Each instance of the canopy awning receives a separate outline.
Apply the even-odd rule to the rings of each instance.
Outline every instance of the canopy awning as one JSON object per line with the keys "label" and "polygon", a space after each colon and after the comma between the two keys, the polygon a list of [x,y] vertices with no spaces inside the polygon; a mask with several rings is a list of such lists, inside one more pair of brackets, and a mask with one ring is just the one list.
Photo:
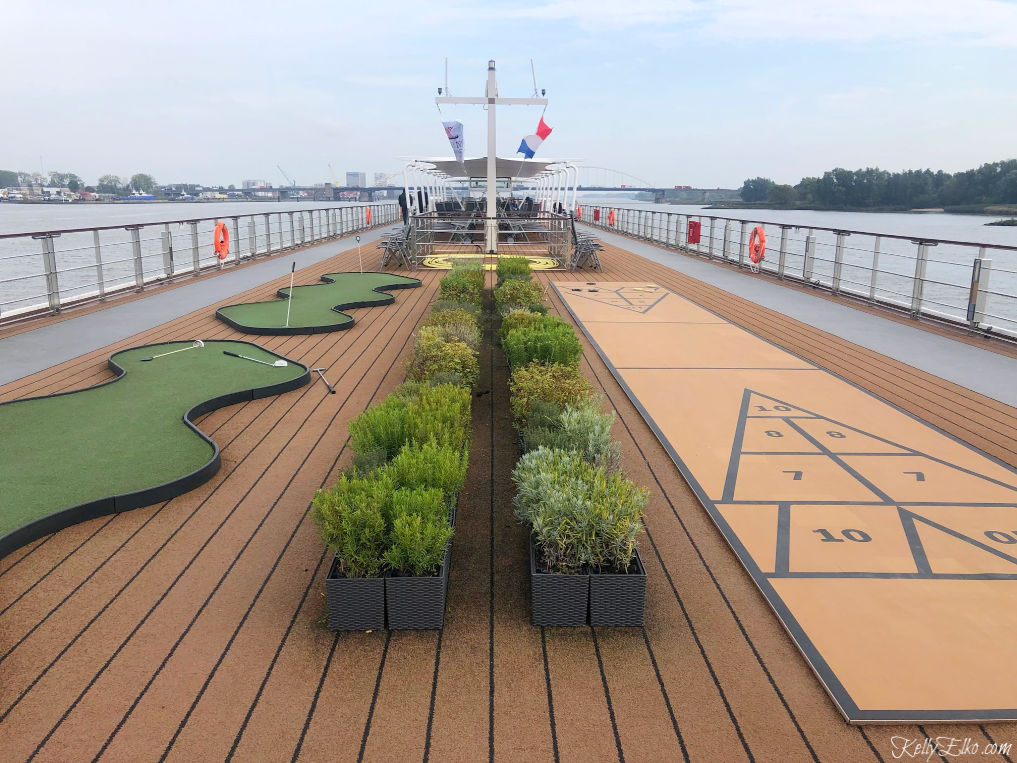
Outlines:
{"label": "canopy awning", "polygon": [[[426,158],[415,160],[422,164],[429,164],[435,169],[452,178],[470,178],[487,177],[487,156],[476,158],[465,158],[462,163],[450,158]],[[509,178],[531,178],[545,171],[548,167],[560,163],[554,160],[542,161],[527,159],[497,157],[496,162],[496,177]]]}

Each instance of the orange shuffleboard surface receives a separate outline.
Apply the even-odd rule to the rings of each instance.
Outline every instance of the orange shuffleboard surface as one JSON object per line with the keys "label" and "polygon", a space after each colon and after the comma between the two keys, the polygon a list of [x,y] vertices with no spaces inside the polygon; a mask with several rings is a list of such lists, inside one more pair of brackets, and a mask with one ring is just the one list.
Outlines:
{"label": "orange shuffleboard surface", "polygon": [[556,282],[554,289],[647,421],[848,720],[853,722],[1017,720],[1017,660],[1013,660],[1017,611],[1017,471],[860,388],[740,328],[656,284]]}

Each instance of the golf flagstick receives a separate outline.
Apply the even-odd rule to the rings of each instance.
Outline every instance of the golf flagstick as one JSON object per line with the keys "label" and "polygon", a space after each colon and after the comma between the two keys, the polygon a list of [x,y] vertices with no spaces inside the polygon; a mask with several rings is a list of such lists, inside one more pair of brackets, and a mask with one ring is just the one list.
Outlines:
{"label": "golf flagstick", "polygon": [[290,286],[288,294],[286,321],[285,326],[288,327],[289,325],[290,312],[293,293],[293,284],[295,269],[295,260],[292,264]]}
{"label": "golf flagstick", "polygon": [[360,273],[363,274],[363,266],[361,253],[360,242],[361,238],[357,234],[356,239],[358,253],[358,257],[360,264]]}

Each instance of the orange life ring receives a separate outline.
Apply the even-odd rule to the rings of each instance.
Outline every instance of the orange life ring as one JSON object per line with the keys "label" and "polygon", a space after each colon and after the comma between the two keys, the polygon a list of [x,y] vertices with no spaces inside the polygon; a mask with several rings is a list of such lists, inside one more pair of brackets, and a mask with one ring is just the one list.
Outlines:
{"label": "orange life ring", "polygon": [[608,216],[608,222],[610,226],[615,226],[615,209],[610,209]]}
{"label": "orange life ring", "polygon": [[576,211],[576,219],[582,219],[582,210],[581,206],[577,206]]}
{"label": "orange life ring", "polygon": [[368,207],[366,207],[366,224],[370,226],[371,220],[371,209],[368,205]]}
{"label": "orange life ring", "polygon": [[214,250],[220,260],[225,260],[229,253],[229,229],[225,222],[219,221],[215,228],[213,242]]}
{"label": "orange life ring", "polygon": [[766,242],[765,232],[762,226],[756,226],[753,230],[749,240],[748,249],[751,261],[756,265],[763,260],[765,256]]}

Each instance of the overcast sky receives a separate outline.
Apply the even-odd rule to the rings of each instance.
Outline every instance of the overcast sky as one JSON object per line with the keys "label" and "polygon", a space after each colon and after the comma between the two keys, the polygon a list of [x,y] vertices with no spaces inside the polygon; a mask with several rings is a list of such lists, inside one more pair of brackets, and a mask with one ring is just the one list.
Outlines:
{"label": "overcast sky", "polygon": [[[486,154],[486,112],[480,106],[435,107],[447,57],[452,95],[481,96],[489,57],[497,61],[500,95],[523,97],[533,94],[530,58],[551,102],[544,117],[553,130],[536,158],[564,158],[622,171],[659,186],[735,187],[757,174],[788,183],[836,166],[959,170],[1017,155],[1017,2],[1010,0],[580,0],[315,2],[88,2],[57,0],[0,0],[4,58],[0,71],[0,169],[74,171],[93,184],[99,175],[149,172],[160,182],[235,183],[250,178],[284,184],[277,163],[301,185],[327,181],[330,162],[343,182],[347,171],[396,172],[407,157],[449,154],[440,118],[464,122],[467,156]],[[499,107],[498,152],[513,156],[521,138],[535,129],[540,107]]]}

